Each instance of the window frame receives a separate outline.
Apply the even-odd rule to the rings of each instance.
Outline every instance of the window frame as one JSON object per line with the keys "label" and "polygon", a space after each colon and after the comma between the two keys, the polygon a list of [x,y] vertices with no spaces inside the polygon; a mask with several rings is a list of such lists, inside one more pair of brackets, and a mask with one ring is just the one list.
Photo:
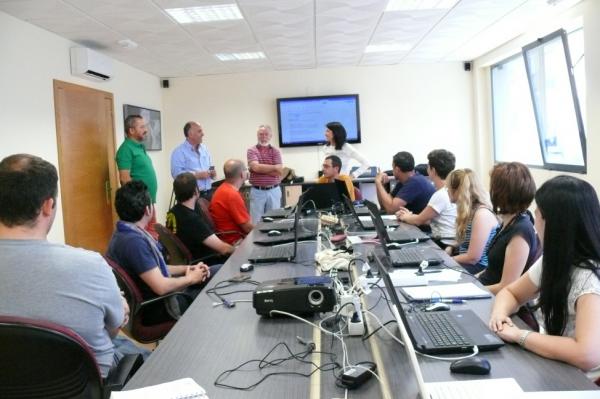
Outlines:
{"label": "window frame", "polygon": [[[534,114],[542,157],[544,165],[544,169],[559,171],[581,173],[587,173],[587,146],[586,139],[578,97],[569,47],[567,34],[564,29],[559,29],[523,47],[521,53],[524,61]],[[533,84],[531,78],[529,61],[526,52],[540,47],[551,41],[555,40],[558,37],[560,37],[563,49],[571,92],[571,97],[573,104],[582,153],[583,165],[561,164],[547,162],[542,135],[540,117],[536,103]]]}
{"label": "window frame", "polygon": [[[523,63],[525,68],[525,72],[535,124],[542,164],[533,164],[522,162],[530,168],[537,169],[577,173],[587,174],[587,141],[585,129],[575,77],[575,71],[572,63],[571,54],[569,46],[569,35],[574,32],[583,29],[583,27],[579,27],[569,32],[562,28],[530,43],[522,47],[520,51],[491,65],[489,70],[490,74],[491,110],[491,118],[493,157],[494,163],[506,162],[502,160],[498,160],[498,149],[496,143],[499,132],[496,131],[496,118],[498,117],[494,105],[495,101],[497,101],[494,90],[494,69],[498,67],[513,61],[519,57],[523,58]],[[543,145],[542,133],[540,130],[540,117],[536,104],[526,51],[537,48],[554,39],[560,35],[564,55],[571,92],[571,99],[577,125],[578,134],[582,153],[583,165],[576,165],[561,163],[552,163],[547,161]]]}

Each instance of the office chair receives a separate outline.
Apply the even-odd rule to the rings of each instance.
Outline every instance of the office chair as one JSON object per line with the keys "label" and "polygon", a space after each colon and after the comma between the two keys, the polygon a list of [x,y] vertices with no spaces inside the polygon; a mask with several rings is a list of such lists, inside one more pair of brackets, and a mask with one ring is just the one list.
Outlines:
{"label": "office chair", "polygon": [[118,264],[113,260],[105,256],[104,258],[112,269],[120,288],[124,291],[126,299],[130,308],[130,319],[128,324],[125,328],[132,338],[141,343],[153,343],[163,338],[168,333],[175,323],[175,320],[167,320],[160,323],[149,325],[144,323],[142,319],[143,309],[148,305],[163,301],[175,295],[180,295],[187,296],[187,294],[180,292],[171,293],[144,301],[141,291],[129,274]]}
{"label": "office chair", "polygon": [[[192,254],[182,241],[168,228],[156,222],[155,227],[159,237],[159,241],[167,251],[167,264],[176,265],[183,265],[192,264]],[[167,221],[169,221],[169,214],[167,217]]]}
{"label": "office chair", "polygon": [[166,250],[167,253],[165,259],[167,264],[176,265],[189,265],[196,264],[199,262],[204,262],[208,264],[224,263],[227,259],[218,253],[210,253],[204,256],[198,258],[194,258],[191,252],[188,248],[177,236],[173,230],[171,222],[172,223],[174,219],[174,215],[168,212],[167,217],[167,227],[160,224],[155,224],[155,229],[158,233],[159,237],[159,241]]}
{"label": "office chair", "polygon": [[12,316],[0,316],[0,370],[0,397],[5,399],[40,398],[48,399],[71,398],[101,399],[109,398],[110,392],[120,390],[143,362],[141,355],[126,355],[104,381],[102,378],[94,354],[84,340],[71,329],[51,322]]}
{"label": "office chair", "polygon": [[361,192],[359,188],[355,186],[354,187],[354,191],[355,201],[359,201],[363,200],[363,197]]}

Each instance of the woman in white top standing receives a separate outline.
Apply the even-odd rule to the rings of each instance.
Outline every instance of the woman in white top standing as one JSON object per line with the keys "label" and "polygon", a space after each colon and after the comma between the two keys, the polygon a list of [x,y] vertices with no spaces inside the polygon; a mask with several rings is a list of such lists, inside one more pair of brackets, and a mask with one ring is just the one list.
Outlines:
{"label": "woman in white top standing", "polygon": [[[505,287],[497,294],[490,320],[490,328],[506,341],[518,343],[522,347],[541,356],[565,362],[589,372],[588,377],[596,378],[600,367],[600,204],[594,188],[588,182],[569,176],[558,176],[543,184],[535,195],[537,207],[535,214],[535,226],[542,243],[544,254],[530,269],[517,280]],[[543,318],[544,333],[540,333],[519,329],[509,318],[521,304],[539,295],[539,305]]]}
{"label": "woman in white top standing", "polygon": [[344,126],[338,122],[330,122],[326,124],[325,136],[327,143],[324,148],[325,157],[332,155],[338,156],[342,162],[342,168],[340,172],[342,174],[350,175],[351,160],[354,160],[360,163],[360,167],[352,173],[351,177],[355,178],[367,171],[370,165],[366,158],[346,142],[347,135]]}

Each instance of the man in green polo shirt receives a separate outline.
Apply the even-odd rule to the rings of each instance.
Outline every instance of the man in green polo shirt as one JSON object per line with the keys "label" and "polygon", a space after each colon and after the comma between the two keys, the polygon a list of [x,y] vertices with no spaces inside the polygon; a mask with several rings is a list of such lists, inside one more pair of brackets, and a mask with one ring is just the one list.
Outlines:
{"label": "man in green polo shirt", "polygon": [[[116,154],[116,160],[119,171],[119,178],[122,185],[132,180],[140,180],[144,182],[148,188],[152,199],[152,203],[156,204],[157,186],[157,180],[155,171],[151,160],[147,153],[144,145],[142,142],[147,133],[147,129],[144,119],[139,115],[130,115],[125,120],[125,128],[126,138],[119,148]],[[153,227],[156,221],[154,205],[152,210],[153,214],[152,219],[148,224],[147,231],[155,238],[159,237]]]}

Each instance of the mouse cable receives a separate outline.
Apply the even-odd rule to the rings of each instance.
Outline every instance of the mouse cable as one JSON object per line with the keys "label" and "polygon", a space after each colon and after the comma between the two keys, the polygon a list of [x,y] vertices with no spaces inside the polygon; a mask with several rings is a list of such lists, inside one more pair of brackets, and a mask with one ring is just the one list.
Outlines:
{"label": "mouse cable", "polygon": [[[414,351],[419,355],[428,358],[445,361],[451,361],[460,360],[475,356],[479,353],[479,349],[477,345],[473,345],[473,353],[464,356],[452,357],[440,357],[432,355],[422,353],[416,350]],[[404,346],[404,344],[400,338],[399,338],[386,327],[379,319],[376,315],[369,311],[364,312],[372,317],[373,317],[383,330],[387,332],[389,336],[397,342]]]}
{"label": "mouse cable", "polygon": [[222,306],[232,307],[237,303],[251,303],[254,301],[252,300],[243,299],[241,300],[231,300],[233,301],[228,300],[225,302],[213,302],[212,305],[213,307]]}
{"label": "mouse cable", "polygon": [[[341,307],[336,314],[329,317],[323,320],[317,325],[307,320],[293,314],[281,311],[274,310],[270,313],[277,313],[287,315],[310,325],[317,328],[326,334],[336,338],[340,341],[342,348],[343,356],[342,365],[342,374],[348,370],[353,368],[357,368],[362,369],[368,372],[377,378],[377,379],[381,385],[382,381],[378,374],[373,371],[368,367],[363,366],[360,364],[370,363],[372,362],[362,362],[355,364],[351,364],[348,359],[347,347],[344,341],[343,335],[339,333],[335,333],[331,331],[327,330],[321,326],[321,323],[327,319],[337,316],[341,312]],[[345,306],[351,304],[348,303],[344,305],[343,304],[342,308]]]}
{"label": "mouse cable", "polygon": [[[248,391],[253,389],[271,376],[294,376],[309,377],[317,371],[328,371],[342,367],[336,362],[325,363],[320,366],[306,358],[309,354],[316,353],[330,355],[336,355],[328,352],[314,351],[314,345],[301,352],[294,353],[285,342],[279,342],[260,359],[251,359],[237,366],[232,369],[226,370],[219,374],[214,382],[214,386],[230,389]],[[246,373],[252,369],[248,369],[240,370],[245,366],[256,363],[258,363],[257,367],[254,371],[260,371],[272,366],[277,366],[291,360],[295,360],[305,364],[311,365],[314,369],[307,373],[288,371],[275,372],[264,374],[259,380],[252,384],[245,386],[238,386],[226,384],[223,382],[235,372],[242,371]],[[278,347],[283,347],[290,356],[269,360],[268,358]]]}
{"label": "mouse cable", "polygon": [[254,290],[237,290],[225,292],[220,292],[220,290],[230,287],[234,285],[241,284],[245,283],[253,285],[257,285],[261,284],[258,281],[247,279],[238,280],[234,279],[227,279],[219,282],[209,289],[204,290],[206,294],[209,298],[214,299],[211,294],[215,297],[220,301],[219,305],[215,305],[215,301],[212,306],[226,305],[230,308],[229,304],[235,303],[237,301],[229,301],[223,297],[234,293],[250,292],[254,292]]}
{"label": "mouse cable", "polygon": [[[380,326],[368,334],[360,338],[364,341],[368,339],[382,329],[382,326]],[[382,324],[385,325],[385,326],[392,323],[396,323],[398,322],[394,319],[392,319]]]}
{"label": "mouse cable", "polygon": [[[352,365],[348,359],[348,354],[347,347],[345,343],[344,338],[341,334],[332,332],[327,330],[320,326],[299,316],[284,311],[272,310],[270,314],[276,313],[277,314],[282,314],[296,319],[314,327],[318,329],[327,335],[337,338],[340,342],[342,349],[343,356],[342,361],[342,365],[344,372],[350,368],[354,367],[366,369],[368,368],[362,366],[356,365]],[[376,377],[379,381],[381,383],[379,376],[372,372]]]}

